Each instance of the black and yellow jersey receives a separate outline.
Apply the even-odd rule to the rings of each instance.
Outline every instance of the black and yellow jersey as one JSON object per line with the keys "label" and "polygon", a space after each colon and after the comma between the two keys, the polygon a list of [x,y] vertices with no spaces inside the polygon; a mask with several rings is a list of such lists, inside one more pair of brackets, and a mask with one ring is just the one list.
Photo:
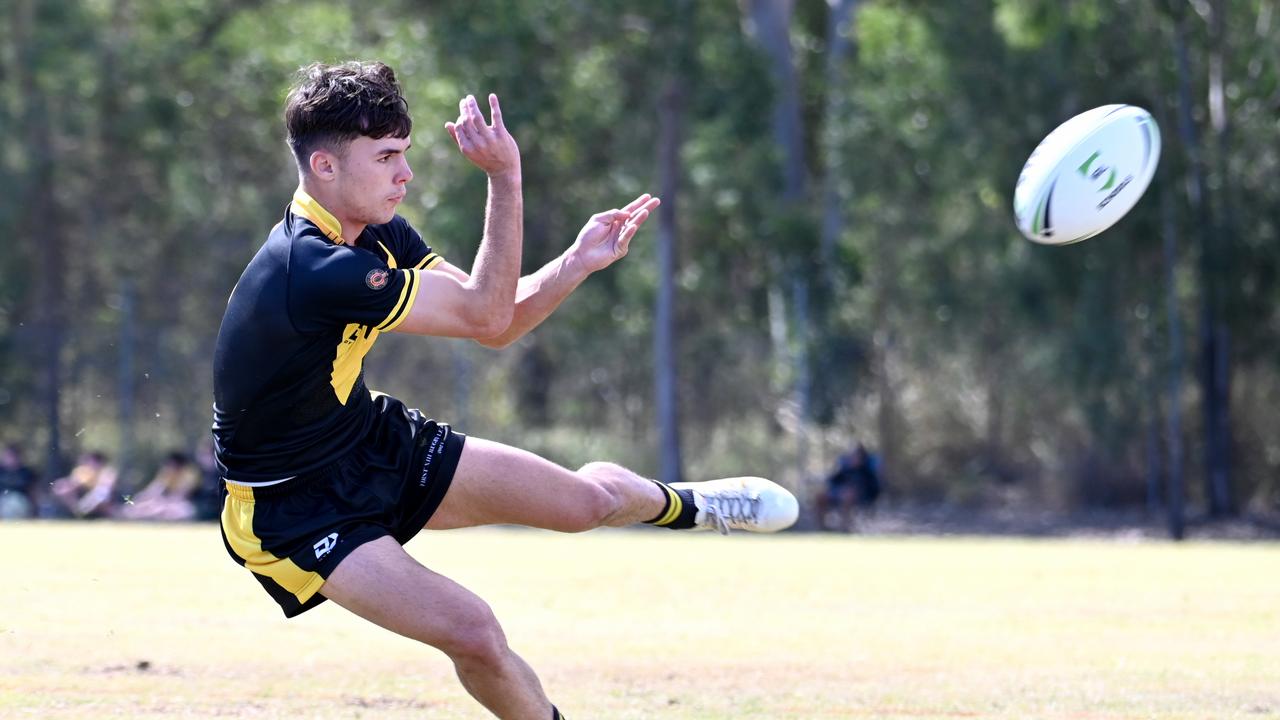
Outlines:
{"label": "black and yellow jersey", "polygon": [[339,459],[367,430],[374,410],[362,373],[363,358],[380,335],[402,322],[417,299],[421,272],[443,261],[399,215],[384,225],[368,225],[353,243],[342,238],[339,221],[299,188],[282,221],[274,227],[232,291],[216,343],[214,358],[214,433],[216,457],[225,478],[246,483],[269,482],[310,472]]}

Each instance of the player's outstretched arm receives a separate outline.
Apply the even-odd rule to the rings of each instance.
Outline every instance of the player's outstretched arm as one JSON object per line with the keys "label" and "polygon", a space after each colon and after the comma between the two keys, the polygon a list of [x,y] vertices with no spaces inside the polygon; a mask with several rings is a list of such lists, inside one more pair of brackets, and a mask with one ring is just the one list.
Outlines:
{"label": "player's outstretched arm", "polygon": [[[593,215],[580,231],[570,249],[535,272],[520,279],[512,319],[505,330],[490,337],[476,338],[480,343],[493,348],[506,347],[544,321],[578,286],[591,273],[605,268],[627,254],[631,240],[660,202],[658,198],[643,194],[621,209],[614,209]],[[467,275],[455,267],[443,263],[432,271],[448,275],[456,282],[466,282]]]}
{"label": "player's outstretched arm", "polygon": [[489,94],[492,123],[486,123],[474,96],[468,96],[459,102],[459,118],[444,125],[463,155],[488,175],[489,183],[483,236],[470,274],[428,271],[421,274],[418,300],[395,330],[416,334],[479,338],[491,337],[508,329],[513,317],[521,263],[523,202],[520,156],[517,144],[504,125],[497,95]]}

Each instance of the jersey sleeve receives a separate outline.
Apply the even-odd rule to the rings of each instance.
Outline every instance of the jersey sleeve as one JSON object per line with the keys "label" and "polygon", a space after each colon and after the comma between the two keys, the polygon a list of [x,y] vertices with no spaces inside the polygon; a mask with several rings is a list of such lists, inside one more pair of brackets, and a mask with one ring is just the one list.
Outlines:
{"label": "jersey sleeve", "polygon": [[426,244],[422,236],[405,220],[398,215],[391,225],[393,233],[394,251],[401,267],[422,270],[430,269],[443,262],[443,258]]}
{"label": "jersey sleeve", "polygon": [[295,257],[290,269],[290,314],[298,330],[305,332],[319,331],[337,324],[359,324],[385,332],[393,329],[403,321],[416,300],[420,279],[418,270],[392,268],[385,260],[370,252],[347,246],[330,246],[305,257]]}

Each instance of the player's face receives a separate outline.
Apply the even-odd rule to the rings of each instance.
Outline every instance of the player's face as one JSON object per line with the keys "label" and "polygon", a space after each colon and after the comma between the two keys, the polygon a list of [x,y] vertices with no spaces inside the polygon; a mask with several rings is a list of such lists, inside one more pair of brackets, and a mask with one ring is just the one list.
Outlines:
{"label": "player's face", "polygon": [[361,136],[351,142],[344,157],[339,160],[339,190],[346,203],[349,219],[365,224],[380,224],[388,222],[393,218],[396,208],[405,196],[407,183],[413,178],[405,154],[411,143],[409,138],[390,137],[375,139]]}

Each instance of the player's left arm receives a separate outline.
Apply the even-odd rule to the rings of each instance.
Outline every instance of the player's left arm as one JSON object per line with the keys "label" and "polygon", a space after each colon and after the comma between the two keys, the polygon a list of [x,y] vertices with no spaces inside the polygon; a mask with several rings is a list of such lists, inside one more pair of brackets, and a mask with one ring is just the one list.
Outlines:
{"label": "player's left arm", "polygon": [[[643,194],[623,208],[606,211],[592,216],[582,229],[570,248],[535,272],[519,278],[512,321],[504,332],[493,337],[477,339],[481,344],[495,348],[506,347],[533,329],[549,316],[591,273],[606,268],[627,254],[631,240],[660,202],[658,198]],[[446,262],[441,262],[428,271],[445,273],[463,283],[469,278],[464,271]]]}

